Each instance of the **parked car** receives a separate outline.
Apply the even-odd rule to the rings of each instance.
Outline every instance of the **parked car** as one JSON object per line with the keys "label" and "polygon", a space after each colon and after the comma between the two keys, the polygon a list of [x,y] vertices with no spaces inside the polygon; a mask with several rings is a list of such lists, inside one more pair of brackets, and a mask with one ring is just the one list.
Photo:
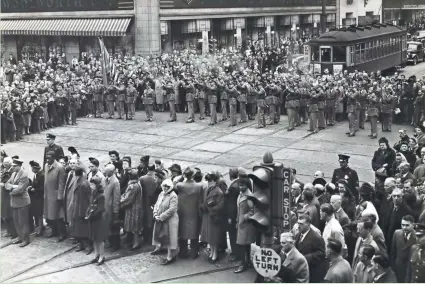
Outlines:
{"label": "parked car", "polygon": [[407,60],[408,62],[412,62],[415,66],[419,61],[425,61],[424,43],[417,41],[409,41],[411,42],[407,42]]}

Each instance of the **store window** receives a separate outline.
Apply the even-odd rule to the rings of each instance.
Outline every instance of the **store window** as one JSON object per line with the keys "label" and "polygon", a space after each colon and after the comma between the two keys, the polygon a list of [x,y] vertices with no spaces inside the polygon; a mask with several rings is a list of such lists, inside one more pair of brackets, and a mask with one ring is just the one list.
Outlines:
{"label": "store window", "polygon": [[17,46],[18,60],[25,60],[38,61],[38,58],[45,60],[47,56],[47,48],[45,37],[31,36],[17,36]]}

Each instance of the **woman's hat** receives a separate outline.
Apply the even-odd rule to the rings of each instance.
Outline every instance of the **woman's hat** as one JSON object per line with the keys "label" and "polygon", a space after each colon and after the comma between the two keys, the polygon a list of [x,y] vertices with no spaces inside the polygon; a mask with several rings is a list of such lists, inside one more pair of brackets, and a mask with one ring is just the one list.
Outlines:
{"label": "woman's hat", "polygon": [[170,180],[172,179],[167,179],[163,181],[161,185],[161,187],[173,188],[174,185],[172,181]]}
{"label": "woman's hat", "polygon": [[170,172],[178,172],[180,174],[182,173],[181,166],[177,164],[172,164],[172,165],[169,169]]}

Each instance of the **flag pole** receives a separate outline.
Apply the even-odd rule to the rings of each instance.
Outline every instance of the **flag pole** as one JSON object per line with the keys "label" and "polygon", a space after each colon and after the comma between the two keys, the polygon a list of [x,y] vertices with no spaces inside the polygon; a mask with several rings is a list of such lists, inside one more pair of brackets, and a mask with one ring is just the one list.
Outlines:
{"label": "flag pole", "polygon": [[103,38],[99,36],[99,40],[101,49],[101,63],[102,69],[103,85],[106,86],[108,85],[107,75],[106,70],[105,53],[106,48],[103,41]]}

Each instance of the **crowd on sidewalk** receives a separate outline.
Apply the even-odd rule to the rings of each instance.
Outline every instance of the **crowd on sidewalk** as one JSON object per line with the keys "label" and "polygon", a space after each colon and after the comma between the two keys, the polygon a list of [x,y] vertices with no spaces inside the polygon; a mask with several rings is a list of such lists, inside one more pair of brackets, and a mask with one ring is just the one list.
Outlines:
{"label": "crowd on sidewalk", "polygon": [[[94,156],[83,162],[75,147],[69,147],[67,154],[55,141],[55,135],[46,134],[45,161],[24,161],[25,157],[9,156],[2,150],[1,217],[14,244],[24,247],[30,244],[30,234],[37,236],[56,237],[59,243],[71,236],[79,245],[77,250],[90,254],[95,251],[93,262],[102,265],[105,260],[105,245],[112,250],[125,249],[136,250],[145,245],[154,245],[153,255],[167,254],[160,263],[167,266],[180,258],[198,258],[202,249],[207,249],[208,262],[215,263],[221,259],[225,251],[230,252],[230,260],[237,260],[241,263],[234,273],[240,273],[252,267],[250,256],[251,243],[260,244],[261,232],[248,220],[254,213],[254,205],[249,197],[253,192],[253,182],[243,168],[229,168],[230,183],[226,182],[222,173],[215,171],[205,173],[199,168],[183,167],[176,163],[166,169],[160,160],[151,161],[149,156],[142,156],[139,166],[128,156],[121,157],[117,151],[109,151],[110,162],[102,166]],[[423,283],[425,279],[424,267],[425,231],[425,147],[417,144],[424,134],[419,127],[411,138],[404,129],[392,148],[387,138],[381,137],[371,162],[376,179],[373,183],[365,182],[360,185],[357,172],[349,166],[349,155],[339,154],[339,167],[333,171],[332,179],[326,180],[323,172],[317,171],[308,183],[300,183],[293,169],[292,200],[292,231],[284,233],[276,239],[276,251],[282,257],[282,267],[278,276],[271,279],[256,278],[255,282],[302,282],[383,283],[394,282]],[[226,233],[231,241],[227,247]]]}

